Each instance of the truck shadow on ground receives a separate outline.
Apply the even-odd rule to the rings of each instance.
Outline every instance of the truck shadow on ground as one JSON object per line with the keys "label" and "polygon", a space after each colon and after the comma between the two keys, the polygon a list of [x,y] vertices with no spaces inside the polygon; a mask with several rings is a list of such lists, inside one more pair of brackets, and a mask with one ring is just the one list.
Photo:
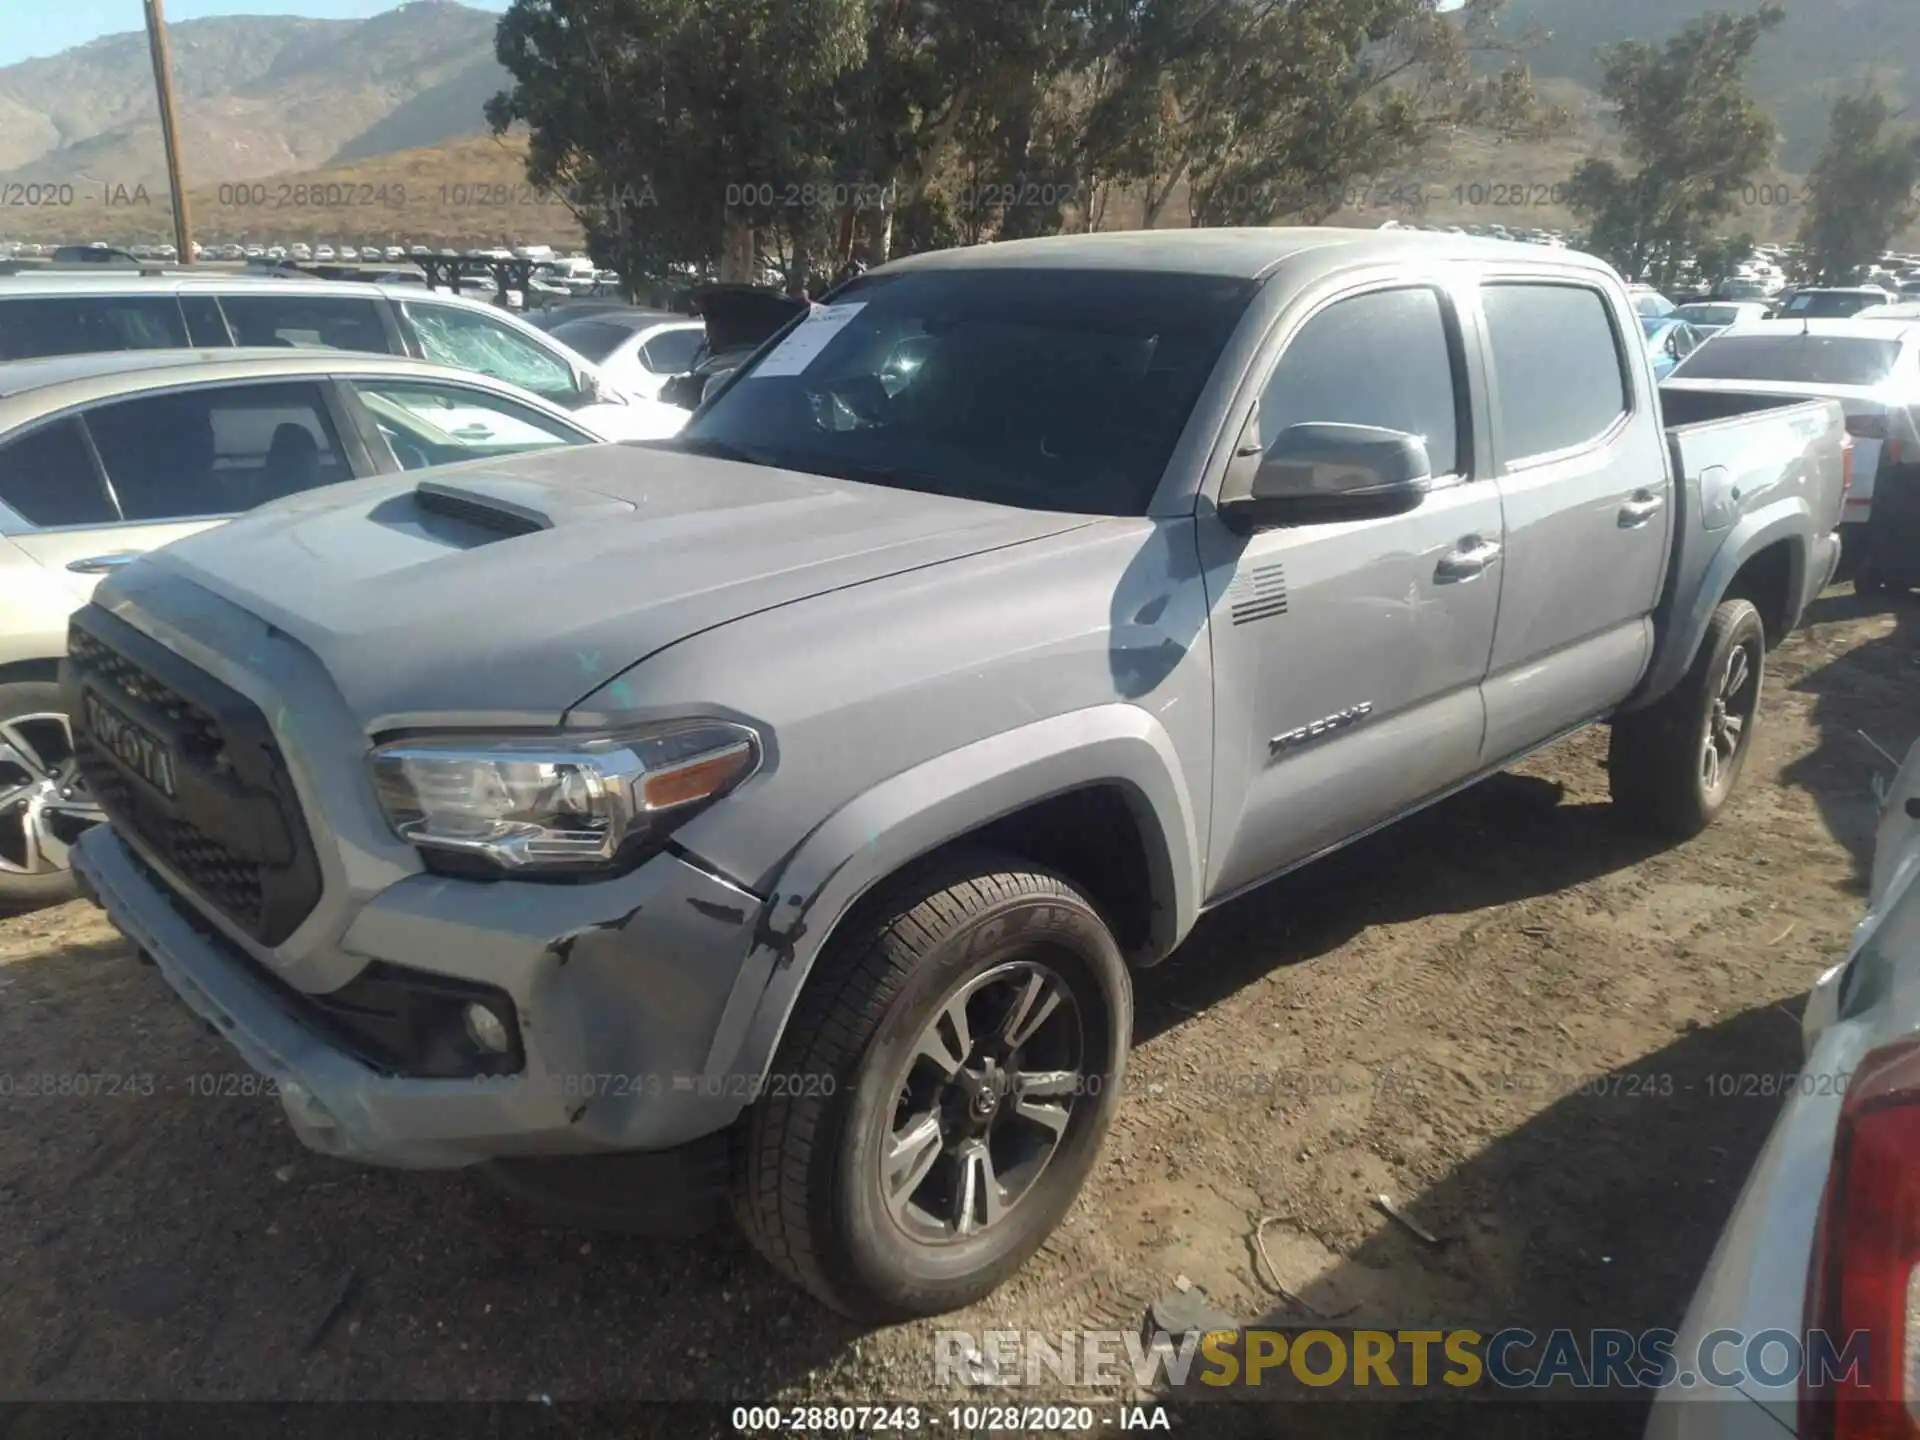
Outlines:
{"label": "truck shadow on ground", "polygon": [[1561,784],[1534,776],[1501,773],[1456,796],[1206,915],[1179,952],[1136,982],[1136,1044],[1152,1038],[1274,970],[1331,953],[1368,928],[1443,913],[1469,913],[1543,895],[1634,865],[1665,848],[1669,843],[1621,828],[1607,803],[1564,804]]}
{"label": "truck shadow on ground", "polygon": [[1895,624],[1891,633],[1857,646],[1833,663],[1814,667],[1789,682],[1795,691],[1813,696],[1818,744],[1784,769],[1782,779],[1812,796],[1829,831],[1846,847],[1855,861],[1855,888],[1864,895],[1870,873],[1877,818],[1871,796],[1872,777],[1877,773],[1890,781],[1909,747],[1920,735],[1920,718],[1911,704],[1920,675],[1920,599],[1906,594],[1863,597],[1848,591],[1830,591],[1809,607],[1805,623],[1811,626],[1856,620],[1877,614],[1890,614]]}
{"label": "truck shadow on ground", "polygon": [[[1311,1309],[1284,1302],[1252,1322],[1254,1328],[1473,1328],[1486,1335],[1514,1325],[1542,1335],[1551,1330],[1675,1328],[1781,1104],[1778,1084],[1735,1085],[1727,1077],[1790,1077],[1801,1060],[1796,1012],[1770,1004],[1696,1030],[1555,1102],[1403,1204],[1439,1244],[1433,1247],[1384,1218],[1365,1241],[1318,1276],[1282,1277]],[[1558,1400],[1528,1405],[1276,1403],[1304,1433],[1350,1436],[1635,1435],[1644,1426],[1646,1398],[1628,1394],[1606,1402]],[[1190,1378],[1180,1396],[1201,1398],[1211,1389]],[[1469,1295],[1496,1297],[1493,1308],[1470,1308]],[[1238,1399],[1259,1398],[1243,1387],[1225,1393]]]}
{"label": "truck shadow on ground", "polygon": [[[84,941],[5,967],[8,1072],[127,1071],[112,1094],[0,1099],[0,1272],[13,1335],[0,1334],[0,1392],[18,1397],[646,1399],[763,1397],[832,1362],[841,1372],[863,1333],[776,1278],[729,1225],[676,1243],[552,1228],[469,1173],[401,1173],[366,1169],[306,1153],[240,1061],[178,1004],[157,974],[118,944]],[[1331,952],[1362,927],[1409,916],[1492,906],[1636,862],[1651,843],[1617,830],[1603,805],[1562,805],[1559,785],[1525,776],[1504,776],[1209,917],[1178,960],[1142,978],[1138,1039],[1145,1040],[1275,967]],[[1462,1195],[1508,1184],[1553,1190],[1533,1203],[1565,1204],[1618,1170],[1621,1155],[1588,1166],[1589,1122],[1571,1115],[1470,1164],[1456,1185]],[[1680,1141],[1631,1157],[1650,1188]],[[1587,1215],[1600,1237],[1574,1236],[1583,1252],[1612,1232],[1604,1215]],[[1770,1022],[1788,1042],[1793,1028],[1775,1011]]]}
{"label": "truck shadow on ground", "polygon": [[[242,1062],[177,1002],[155,971],[87,924],[80,935],[0,968],[0,1280],[0,1394],[16,1399],[728,1399],[765,1396],[846,1355],[862,1334],[777,1278],[728,1225],[678,1243],[553,1228],[469,1172],[388,1173],[327,1159],[302,1149]],[[66,1094],[22,1077],[88,1074],[83,1093]]]}

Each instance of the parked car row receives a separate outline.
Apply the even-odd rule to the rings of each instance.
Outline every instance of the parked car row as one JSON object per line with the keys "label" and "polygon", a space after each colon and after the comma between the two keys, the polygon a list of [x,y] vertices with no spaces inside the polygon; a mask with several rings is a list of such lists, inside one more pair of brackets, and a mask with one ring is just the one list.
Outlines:
{"label": "parked car row", "polygon": [[[452,247],[414,242],[360,245],[344,242],[243,243],[242,242],[191,242],[192,259],[201,260],[392,261],[454,253],[473,258],[530,259],[565,274],[584,266],[589,275],[596,272],[586,256],[557,255],[550,246],[488,247]],[[0,241],[0,257],[31,259],[48,258],[77,260],[172,261],[180,258],[180,252],[173,243],[134,243],[119,247],[103,241],[68,244]]]}
{"label": "parked car row", "polygon": [[45,903],[72,895],[68,848],[100,815],[76,773],[70,721],[56,682],[70,616],[104,575],[154,549],[275,499],[358,478],[606,440],[579,416],[480,374],[398,357],[236,348],[204,351],[160,350],[0,362],[0,631],[0,905]]}
{"label": "parked car row", "polygon": [[[1754,740],[1768,655],[1833,572],[1852,447],[1840,402],[1736,389],[1659,389],[1632,297],[1604,263],[1563,250],[1428,234],[1262,229],[1058,237],[917,256],[849,281],[818,308],[798,304],[702,395],[678,435],[635,447],[579,446],[408,473],[391,440],[381,474],[281,497],[110,570],[72,622],[63,691],[77,777],[108,819],[72,844],[77,874],[173,989],[275,1086],[295,1134],[318,1151],[380,1165],[482,1167],[517,1194],[572,1219],[684,1227],[733,1210],[766,1259],[825,1303],[868,1322],[939,1312],[982,1298],[1037,1250],[1076,1198],[1124,1090],[1135,971],[1167,959],[1204,912],[1596,721],[1611,725],[1609,780],[1623,822],[1690,836],[1724,812]],[[340,446],[381,425],[356,358],[331,354]],[[284,486],[266,461],[232,466],[234,485]],[[716,361],[739,337],[709,332]]]}
{"label": "parked car row", "polygon": [[685,418],[642,393],[628,393],[584,357],[502,310],[468,298],[423,290],[419,286],[234,275],[219,277],[60,274],[13,275],[0,280],[0,360],[108,350],[194,347],[271,346],[409,355],[502,379],[582,416],[592,428],[617,438],[654,438],[675,431]]}
{"label": "parked car row", "polygon": [[8,602],[0,619],[0,820],[0,903],[43,901],[71,892],[66,848],[96,813],[74,784],[66,715],[51,694],[68,614],[107,568],[278,496],[346,479],[558,445],[667,436],[684,424],[686,411],[651,400],[643,372],[630,385],[493,306],[405,287],[252,277],[10,276],[0,283],[0,569]]}

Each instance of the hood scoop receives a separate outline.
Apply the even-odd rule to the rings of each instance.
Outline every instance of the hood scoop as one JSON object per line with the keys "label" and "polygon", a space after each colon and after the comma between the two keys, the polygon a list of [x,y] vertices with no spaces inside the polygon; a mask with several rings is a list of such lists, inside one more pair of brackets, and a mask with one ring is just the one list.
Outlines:
{"label": "hood scoop", "polygon": [[393,515],[392,520],[410,519],[429,528],[434,520],[455,522],[461,530],[483,532],[463,538],[467,546],[528,535],[580,523],[604,522],[633,514],[635,503],[591,491],[539,484],[501,476],[476,476],[453,480],[421,480],[411,493],[410,516]]}

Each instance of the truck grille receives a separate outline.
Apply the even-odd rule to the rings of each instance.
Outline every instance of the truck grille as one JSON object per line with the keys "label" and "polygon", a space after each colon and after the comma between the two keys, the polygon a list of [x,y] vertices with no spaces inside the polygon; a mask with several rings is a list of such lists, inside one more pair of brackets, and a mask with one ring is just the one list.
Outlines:
{"label": "truck grille", "polygon": [[76,760],[91,793],[118,829],[131,836],[212,908],[261,944],[278,945],[308,916],[320,895],[318,863],[281,753],[261,712],[246,698],[106,611],[90,607],[71,622],[66,680]]}

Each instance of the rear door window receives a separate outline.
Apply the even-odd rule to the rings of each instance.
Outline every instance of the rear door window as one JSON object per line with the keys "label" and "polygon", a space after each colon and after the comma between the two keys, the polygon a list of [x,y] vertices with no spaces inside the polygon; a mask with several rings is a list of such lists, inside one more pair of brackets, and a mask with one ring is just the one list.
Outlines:
{"label": "rear door window", "polygon": [[236,344],[245,346],[316,348],[393,354],[394,348],[375,299],[349,295],[268,294],[220,296],[220,302]]}
{"label": "rear door window", "polygon": [[23,359],[72,354],[183,347],[189,342],[178,299],[171,295],[0,297],[0,359]]}
{"label": "rear door window", "polygon": [[0,445],[0,500],[32,525],[46,527],[110,524],[121,518],[101,480],[78,419],[70,418],[39,426]]}
{"label": "rear door window", "polygon": [[1501,448],[1509,464],[1588,446],[1604,436],[1628,410],[1628,393],[1619,340],[1606,298],[1599,290],[1579,284],[1500,283],[1488,285],[1482,293],[1503,434]]}
{"label": "rear door window", "polygon": [[88,412],[86,420],[125,520],[136,521],[187,519],[238,513],[273,499],[352,477],[318,384],[309,380],[209,387],[104,404]]}

